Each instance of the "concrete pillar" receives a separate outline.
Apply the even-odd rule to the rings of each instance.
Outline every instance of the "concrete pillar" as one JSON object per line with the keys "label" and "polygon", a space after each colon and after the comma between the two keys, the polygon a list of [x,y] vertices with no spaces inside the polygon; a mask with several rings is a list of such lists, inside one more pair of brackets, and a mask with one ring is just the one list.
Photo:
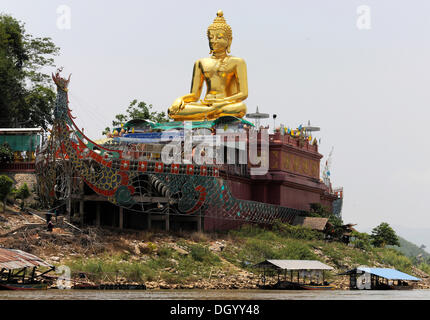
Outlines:
{"label": "concrete pillar", "polygon": [[71,216],[72,204],[70,197],[67,201],[66,207],[67,213],[67,219],[70,223],[71,220]]}
{"label": "concrete pillar", "polygon": [[80,192],[80,196],[81,198],[79,202],[79,206],[80,222],[80,226],[83,227],[84,223],[84,182],[82,178],[81,178],[79,186]]}
{"label": "concrete pillar", "polygon": [[71,219],[72,202],[71,198],[72,194],[71,187],[71,178],[69,178],[68,181],[68,187],[70,191],[69,197],[67,199],[66,203],[67,219],[70,223]]}
{"label": "concrete pillar", "polygon": [[166,214],[165,217],[165,225],[166,231],[169,231],[170,227],[170,223],[169,214]]}
{"label": "concrete pillar", "polygon": [[100,227],[101,225],[101,215],[100,217],[101,212],[99,211],[101,211],[101,207],[100,202],[97,202],[96,209],[96,227]]}
{"label": "concrete pillar", "polygon": [[70,211],[68,207],[67,211],[68,210],[67,218],[68,222],[71,222],[71,217],[73,214],[75,206],[74,202],[71,199],[70,202]]}
{"label": "concrete pillar", "polygon": [[80,200],[79,202],[79,206],[80,222],[80,226],[83,227],[84,223],[84,200]]}
{"label": "concrete pillar", "polygon": [[123,217],[124,219],[123,207],[120,207],[119,210],[119,229],[123,229],[124,224],[124,220]]}
{"label": "concrete pillar", "polygon": [[148,229],[149,231],[152,227],[151,222],[152,222],[151,217],[151,213],[147,213],[147,221]]}
{"label": "concrete pillar", "polygon": [[196,218],[197,218],[197,231],[200,232],[202,231],[201,217],[200,213]]}

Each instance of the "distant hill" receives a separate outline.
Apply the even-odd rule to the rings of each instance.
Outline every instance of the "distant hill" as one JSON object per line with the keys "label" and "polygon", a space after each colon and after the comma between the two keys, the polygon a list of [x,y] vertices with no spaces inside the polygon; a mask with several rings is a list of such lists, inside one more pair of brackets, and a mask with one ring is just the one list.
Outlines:
{"label": "distant hill", "polygon": [[428,260],[430,257],[430,253],[429,253],[423,249],[422,249],[413,243],[408,241],[405,239],[399,236],[400,247],[394,246],[389,246],[387,247],[393,248],[397,250],[406,256],[412,258],[416,257],[421,254],[424,260]]}

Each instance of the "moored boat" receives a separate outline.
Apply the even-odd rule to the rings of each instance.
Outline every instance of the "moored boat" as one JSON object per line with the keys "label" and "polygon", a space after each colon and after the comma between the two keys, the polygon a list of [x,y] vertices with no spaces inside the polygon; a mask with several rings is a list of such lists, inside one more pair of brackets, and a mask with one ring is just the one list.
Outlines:
{"label": "moored boat", "polygon": [[43,290],[47,289],[48,285],[43,283],[36,283],[32,284],[28,283],[0,283],[0,290]]}
{"label": "moored boat", "polygon": [[410,290],[414,289],[414,286],[407,284],[400,284],[402,285],[396,284],[388,284],[388,285],[384,283],[379,283],[373,288],[376,290]]}
{"label": "moored boat", "polygon": [[305,285],[301,285],[303,289],[308,290],[334,290],[335,288],[334,286],[330,285],[313,285],[303,284]]}
{"label": "moored boat", "polygon": [[257,287],[261,289],[276,290],[333,290],[336,288],[335,287],[327,283],[328,284],[307,284],[288,281],[280,281],[274,284],[261,285],[261,284],[257,285]]}

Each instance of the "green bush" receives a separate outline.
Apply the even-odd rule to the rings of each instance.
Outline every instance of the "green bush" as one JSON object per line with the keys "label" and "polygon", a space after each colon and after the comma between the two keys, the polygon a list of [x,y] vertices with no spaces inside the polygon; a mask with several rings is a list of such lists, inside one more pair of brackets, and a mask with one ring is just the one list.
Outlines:
{"label": "green bush", "polygon": [[175,274],[173,274],[169,272],[163,272],[160,274],[160,278],[162,278],[166,283],[171,284],[178,284],[183,283],[185,279],[182,277]]}
{"label": "green bush", "polygon": [[122,255],[117,255],[110,257],[107,256],[103,257],[86,259],[82,258],[72,260],[66,263],[71,268],[73,275],[82,272],[86,273],[91,280],[96,281],[109,280],[114,281],[117,276],[124,277],[130,281],[135,281],[139,282],[144,281],[151,281],[156,279],[157,274],[156,269],[149,264],[138,262],[128,262],[122,259],[125,257]]}
{"label": "green bush", "polygon": [[123,252],[119,254],[118,257],[119,260],[128,261],[130,260],[131,254],[130,252]]}
{"label": "green bush", "polygon": [[30,196],[30,191],[27,184],[25,182],[16,192],[15,194],[17,198],[24,200]]}
{"label": "green bush", "polygon": [[273,225],[271,230],[264,229],[258,226],[250,224],[241,226],[240,230],[234,230],[230,231],[230,235],[239,238],[252,238],[270,241],[279,241],[283,238],[299,239],[308,240],[323,240],[324,238],[323,233],[305,227],[299,226],[295,226],[277,221],[275,221]]}
{"label": "green bush", "polygon": [[404,255],[393,249],[380,249],[378,253],[379,256],[382,263],[390,265],[397,269],[406,273],[410,273],[412,268],[412,261]]}
{"label": "green bush", "polygon": [[326,206],[324,206],[320,203],[311,203],[310,206],[310,212],[307,213],[306,216],[323,217],[328,217],[332,214]]}
{"label": "green bush", "polygon": [[228,233],[231,235],[237,237],[245,238],[246,237],[255,237],[259,236],[263,234],[268,231],[258,226],[251,224],[245,224],[240,227],[240,229],[236,230],[232,230]]}
{"label": "green bush", "polygon": [[152,273],[150,268],[146,267],[144,264],[135,262],[130,264],[129,264],[124,268],[126,278],[132,281],[134,281],[138,282],[145,281],[148,277],[152,279],[155,274]]}
{"label": "green bush", "polygon": [[216,263],[220,261],[218,256],[214,255],[208,248],[198,244],[194,245],[191,245],[190,250],[191,248],[191,255],[194,260],[211,264],[212,263]]}
{"label": "green bush", "polygon": [[251,238],[247,240],[245,245],[241,253],[242,257],[246,252],[250,259],[254,263],[260,262],[260,260],[271,259],[277,259],[278,256],[272,244],[271,244],[266,241],[258,239]]}
{"label": "green bush", "polygon": [[0,175],[0,200],[3,201],[3,212],[5,211],[6,205],[6,200],[8,195],[12,192],[13,180],[7,176],[5,175]]}
{"label": "green bush", "polygon": [[14,154],[9,145],[6,141],[4,144],[0,145],[0,164],[3,164],[12,162],[14,158]]}
{"label": "green bush", "polygon": [[418,268],[426,273],[430,275],[430,265],[426,263],[422,263],[418,265]]}
{"label": "green bush", "polygon": [[23,209],[25,205],[25,199],[27,199],[30,195],[30,191],[26,183],[24,183],[15,193],[15,197],[22,200],[21,207]]}
{"label": "green bush", "polygon": [[159,248],[157,253],[160,257],[167,258],[171,257],[173,255],[174,251],[173,249],[166,247],[162,246],[164,247]]}
{"label": "green bush", "polygon": [[335,265],[339,267],[343,266],[343,260],[345,257],[345,253],[342,249],[342,247],[339,248],[336,243],[332,243],[323,247],[323,253],[330,258],[330,259]]}
{"label": "green bush", "polygon": [[309,245],[300,241],[289,241],[284,248],[281,249],[280,252],[281,259],[304,260],[313,260],[318,258],[316,256]]}
{"label": "green bush", "polygon": [[148,255],[155,253],[157,250],[157,246],[156,244],[151,242],[147,242],[146,246],[140,249],[143,254],[150,254]]}
{"label": "green bush", "polygon": [[307,260],[311,260],[316,258],[315,254],[312,251],[308,244],[298,240],[290,239],[274,244],[273,242],[264,240],[251,238],[247,240],[243,246],[242,246],[238,255],[240,261],[248,261],[254,264],[267,259],[288,259],[299,260],[303,259]]}
{"label": "green bush", "polygon": [[320,232],[305,227],[299,226],[295,226],[278,222],[275,222],[273,226],[273,230],[278,234],[283,237],[288,238],[308,240],[324,240],[324,235]]}
{"label": "green bush", "polygon": [[371,250],[372,246],[371,245],[371,240],[370,236],[366,233],[362,233],[354,231],[353,230],[352,235],[353,239],[350,243],[356,248],[368,251]]}

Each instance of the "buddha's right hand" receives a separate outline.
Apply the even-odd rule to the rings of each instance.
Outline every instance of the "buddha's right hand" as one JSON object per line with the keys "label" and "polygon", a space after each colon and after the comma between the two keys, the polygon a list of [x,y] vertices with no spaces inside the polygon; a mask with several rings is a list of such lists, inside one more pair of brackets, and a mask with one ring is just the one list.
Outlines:
{"label": "buddha's right hand", "polygon": [[185,103],[181,96],[180,97],[176,99],[168,110],[168,113],[172,115],[177,113],[183,109],[184,109],[185,105]]}

